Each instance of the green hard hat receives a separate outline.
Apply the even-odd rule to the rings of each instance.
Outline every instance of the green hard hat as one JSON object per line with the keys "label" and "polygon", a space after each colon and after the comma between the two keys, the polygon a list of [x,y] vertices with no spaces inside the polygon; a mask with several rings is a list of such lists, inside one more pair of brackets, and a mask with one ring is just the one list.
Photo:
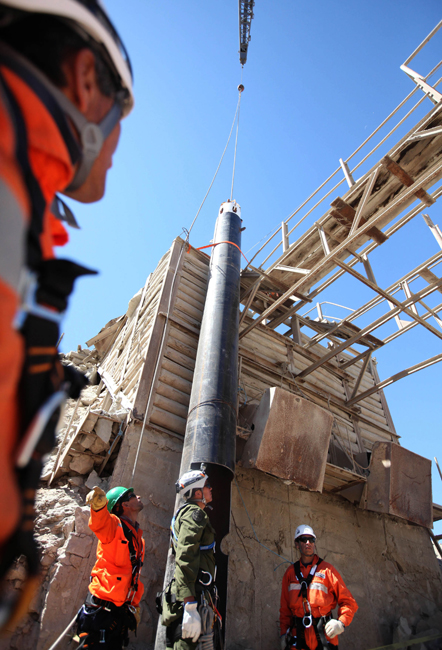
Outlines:
{"label": "green hard hat", "polygon": [[122,486],[118,486],[113,488],[107,492],[106,497],[108,500],[107,507],[109,512],[111,512],[119,500],[123,497],[129,493],[134,493],[134,488],[127,488]]}

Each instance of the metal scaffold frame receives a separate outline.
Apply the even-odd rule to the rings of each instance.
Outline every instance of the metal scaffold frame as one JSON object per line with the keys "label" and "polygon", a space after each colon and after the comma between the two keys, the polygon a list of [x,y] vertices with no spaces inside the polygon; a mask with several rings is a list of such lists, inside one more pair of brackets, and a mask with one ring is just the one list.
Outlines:
{"label": "metal scaffold frame", "polygon": [[[346,160],[340,159],[340,165],[275,231],[260,248],[242,272],[241,295],[240,340],[259,325],[272,329],[288,326],[288,330],[282,333],[307,349],[327,339],[329,350],[322,356],[295,376],[301,380],[335,357],[343,370],[363,359],[359,377],[346,403],[350,407],[395,381],[441,361],[442,354],[438,354],[376,383],[368,390],[358,393],[360,383],[374,351],[419,325],[438,339],[442,339],[442,303],[430,307],[425,300],[437,292],[442,293],[442,233],[426,213],[422,215],[440,250],[385,289],[378,285],[368,256],[424,210],[435,203],[442,193],[442,186],[434,187],[442,177],[442,94],[436,90],[442,79],[429,83],[442,64],[440,60],[425,77],[409,69],[409,64],[442,26],[442,20],[400,68],[416,83],[416,87],[381,124]],[[376,296],[338,322],[326,322],[318,308],[319,317],[314,320],[298,313],[345,273],[375,292]],[[433,108],[360,178],[355,181],[355,172],[374,155],[415,112],[427,98],[434,104]],[[320,210],[341,185],[346,182],[349,190],[341,197],[336,197],[317,220],[295,241],[290,244],[289,237],[307,218],[315,219],[315,211]],[[403,109],[417,92],[422,95],[418,100],[381,140],[373,145],[375,135]],[[376,338],[373,333],[394,318],[398,330],[382,338]],[[353,322],[375,309],[377,317],[360,329]],[[349,164],[369,142],[372,149],[351,169]],[[302,343],[300,327],[307,327],[316,333],[310,341]],[[305,208],[305,213],[290,230],[289,222]],[[344,175],[331,189],[327,187],[340,171]],[[269,251],[270,245],[279,232],[282,239]],[[426,285],[412,292],[412,284],[417,281]],[[265,257],[259,266],[251,264],[259,257]],[[344,351],[351,354],[351,359],[338,357]],[[363,266],[364,274],[353,268],[359,263]],[[385,313],[378,315],[380,306],[387,306]]]}

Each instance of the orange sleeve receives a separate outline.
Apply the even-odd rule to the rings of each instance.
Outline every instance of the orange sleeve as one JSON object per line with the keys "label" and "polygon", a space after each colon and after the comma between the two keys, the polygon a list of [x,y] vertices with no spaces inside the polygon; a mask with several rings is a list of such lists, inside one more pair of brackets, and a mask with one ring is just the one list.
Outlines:
{"label": "orange sleeve", "polygon": [[358,605],[349,590],[346,586],[344,581],[336,569],[330,570],[330,580],[334,591],[336,595],[339,607],[338,612],[338,619],[347,627],[352,621],[355,614],[358,609]]}
{"label": "orange sleeve", "polygon": [[293,569],[292,564],[287,570],[284,575],[282,583],[281,595],[280,604],[280,634],[282,635],[286,633],[291,624],[292,614],[289,604],[289,590],[290,574]]}
{"label": "orange sleeve", "polygon": [[107,544],[112,542],[116,536],[117,528],[121,525],[119,519],[108,511],[107,506],[95,512],[91,507],[91,513],[89,521],[89,527],[95,534],[102,544]]}

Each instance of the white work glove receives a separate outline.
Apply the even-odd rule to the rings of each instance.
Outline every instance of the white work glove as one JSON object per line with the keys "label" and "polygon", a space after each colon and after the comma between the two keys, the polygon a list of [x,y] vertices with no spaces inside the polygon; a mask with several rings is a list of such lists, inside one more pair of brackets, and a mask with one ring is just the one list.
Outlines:
{"label": "white work glove", "polygon": [[184,609],[182,625],[182,639],[189,638],[196,644],[201,633],[201,619],[197,609],[197,602],[184,603]]}
{"label": "white work glove", "polygon": [[343,623],[340,620],[332,619],[326,623],[325,628],[325,632],[327,636],[331,639],[338,635],[342,634],[345,628]]}

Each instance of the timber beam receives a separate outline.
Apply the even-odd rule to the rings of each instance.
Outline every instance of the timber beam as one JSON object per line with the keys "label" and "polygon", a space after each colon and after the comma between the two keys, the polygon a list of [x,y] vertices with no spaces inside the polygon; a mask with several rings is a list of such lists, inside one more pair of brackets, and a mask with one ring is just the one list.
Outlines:
{"label": "timber beam", "polygon": [[[402,184],[408,187],[412,186],[414,182],[412,178],[399,164],[395,162],[386,154],[382,161],[386,168],[400,180]],[[420,188],[415,191],[415,196],[421,200],[426,206],[432,206],[435,202],[434,200],[424,189]]]}

